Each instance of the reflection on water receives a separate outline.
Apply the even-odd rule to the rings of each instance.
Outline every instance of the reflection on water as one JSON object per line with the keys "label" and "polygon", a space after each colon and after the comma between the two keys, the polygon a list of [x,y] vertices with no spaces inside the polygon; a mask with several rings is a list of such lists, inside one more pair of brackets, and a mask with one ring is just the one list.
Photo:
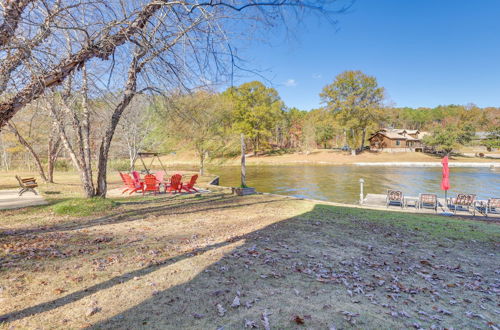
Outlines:
{"label": "reflection on water", "polygon": [[[365,182],[365,193],[386,193],[387,189],[396,189],[401,190],[407,195],[415,196],[423,192],[437,193],[439,197],[444,197],[444,192],[440,190],[441,168],[405,167],[377,167],[304,165],[295,166],[247,166],[247,184],[262,192],[267,192],[339,202],[354,203],[359,200],[359,179],[363,178]],[[453,195],[460,192],[477,194],[479,199],[486,199],[490,197],[500,197],[500,170],[485,168],[450,168],[450,180],[451,188],[448,194]],[[224,186],[238,186],[240,182],[240,168],[236,166],[226,166],[211,169],[210,172],[220,176],[220,184]]]}

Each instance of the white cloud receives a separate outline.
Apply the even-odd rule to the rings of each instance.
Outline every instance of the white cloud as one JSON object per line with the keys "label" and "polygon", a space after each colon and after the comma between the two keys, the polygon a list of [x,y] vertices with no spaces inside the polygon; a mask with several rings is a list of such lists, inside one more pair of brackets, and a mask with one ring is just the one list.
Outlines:
{"label": "white cloud", "polygon": [[316,73],[312,75],[312,78],[315,79],[321,79],[322,77],[322,75],[318,73]]}
{"label": "white cloud", "polygon": [[290,87],[294,87],[298,85],[298,84],[295,79],[289,79],[285,82],[285,86]]}

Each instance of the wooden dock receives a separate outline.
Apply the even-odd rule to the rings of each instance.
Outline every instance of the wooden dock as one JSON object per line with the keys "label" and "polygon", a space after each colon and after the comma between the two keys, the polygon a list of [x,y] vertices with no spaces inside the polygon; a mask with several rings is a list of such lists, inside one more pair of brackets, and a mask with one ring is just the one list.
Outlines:
{"label": "wooden dock", "polygon": [[[395,205],[386,206],[386,194],[367,194],[363,201],[362,206],[369,208],[379,209],[384,210],[399,211],[413,213],[433,214],[453,216],[453,210],[450,210],[446,205],[444,198],[438,198],[438,202],[439,204],[436,213],[433,209],[425,208],[417,208],[412,205],[402,208],[401,206]],[[475,216],[481,218],[498,221],[500,220],[500,214],[488,214],[487,217],[476,209]],[[468,212],[464,209],[462,210],[457,210],[456,215],[459,216],[473,216],[473,212]],[[406,196],[405,198],[415,199],[419,198],[416,196]]]}

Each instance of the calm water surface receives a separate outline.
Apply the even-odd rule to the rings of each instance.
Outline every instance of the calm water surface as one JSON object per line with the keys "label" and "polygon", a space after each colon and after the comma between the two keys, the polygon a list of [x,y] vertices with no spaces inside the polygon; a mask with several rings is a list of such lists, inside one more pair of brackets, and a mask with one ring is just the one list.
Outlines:
{"label": "calm water surface", "polygon": [[[444,192],[440,190],[441,168],[405,167],[378,167],[310,165],[309,165],[292,166],[247,166],[247,184],[255,188],[259,191],[338,202],[353,203],[359,201],[359,179],[363,178],[365,182],[365,194],[370,193],[386,194],[387,189],[402,190],[406,195],[413,196],[426,192],[437,193],[439,197],[444,197]],[[500,197],[500,169],[478,168],[450,168],[450,180],[451,188],[448,194],[453,195],[460,192],[477,194],[479,199],[486,199],[490,197]],[[240,186],[240,166],[226,166],[210,169],[210,172],[220,176],[220,186]]]}

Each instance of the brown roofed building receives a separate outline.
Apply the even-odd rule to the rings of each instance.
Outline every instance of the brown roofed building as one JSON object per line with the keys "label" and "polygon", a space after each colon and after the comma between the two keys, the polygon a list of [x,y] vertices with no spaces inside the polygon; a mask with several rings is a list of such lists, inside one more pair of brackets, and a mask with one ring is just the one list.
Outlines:
{"label": "brown roofed building", "polygon": [[382,129],[373,134],[369,139],[370,143],[370,150],[374,151],[395,152],[422,152],[424,148],[422,141],[423,137],[429,133],[425,132],[421,132],[418,130],[394,129],[385,128],[387,129]]}

